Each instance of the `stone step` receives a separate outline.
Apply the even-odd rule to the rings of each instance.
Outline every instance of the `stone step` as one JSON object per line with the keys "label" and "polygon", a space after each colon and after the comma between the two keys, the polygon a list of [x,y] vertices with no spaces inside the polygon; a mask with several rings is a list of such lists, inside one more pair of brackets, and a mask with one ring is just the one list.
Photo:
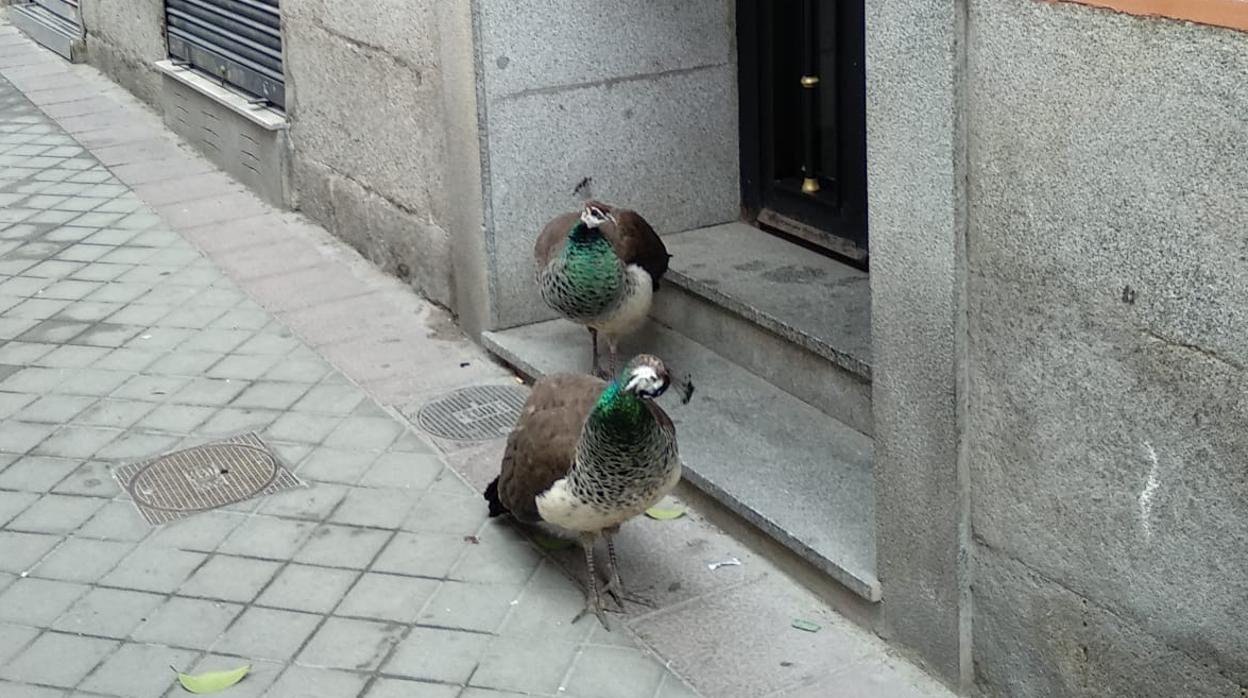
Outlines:
{"label": "stone step", "polygon": [[[873,602],[880,600],[880,586],[875,573],[872,461],[873,440],[685,336],[652,322],[641,332],[623,342],[620,361],[642,350],[661,356],[677,373],[690,373],[697,389],[689,405],[681,405],[673,395],[660,401],[676,423],[688,481],[862,597]],[[482,334],[484,346],[531,379],[554,372],[589,371],[591,342],[585,329],[561,319]]]}
{"label": "stone step", "polygon": [[651,313],[654,319],[716,352],[864,434],[872,435],[870,343],[870,293],[867,273],[745,224],[731,223],[663,236],[673,259]]}

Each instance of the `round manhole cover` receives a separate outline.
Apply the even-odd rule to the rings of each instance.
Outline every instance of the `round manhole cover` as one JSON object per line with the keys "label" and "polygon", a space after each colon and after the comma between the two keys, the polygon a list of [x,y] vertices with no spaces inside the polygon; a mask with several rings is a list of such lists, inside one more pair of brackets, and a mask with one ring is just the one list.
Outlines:
{"label": "round manhole cover", "polygon": [[454,391],[431,401],[422,406],[417,413],[417,424],[430,434],[450,440],[463,441],[487,440],[506,436],[514,425],[528,396],[528,389],[518,385],[487,385],[470,387]]}
{"label": "round manhole cover", "polygon": [[153,461],[135,475],[129,486],[130,493],[137,502],[150,508],[171,511],[199,511],[216,508],[248,499],[269,486],[278,475],[278,462],[263,449],[241,444],[207,444],[164,456]]}

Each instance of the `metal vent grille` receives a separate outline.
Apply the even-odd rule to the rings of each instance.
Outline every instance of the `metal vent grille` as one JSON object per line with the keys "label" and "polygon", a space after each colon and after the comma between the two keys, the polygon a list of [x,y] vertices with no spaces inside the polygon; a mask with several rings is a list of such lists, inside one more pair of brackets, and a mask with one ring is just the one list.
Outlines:
{"label": "metal vent grille", "polygon": [[279,4],[278,0],[165,0],[168,53],[198,69],[280,107],[285,107],[285,96]]}
{"label": "metal vent grille", "polygon": [[170,453],[145,462],[123,466],[114,471],[114,476],[131,497],[136,507],[149,523],[157,525],[183,518],[193,513],[215,509],[256,497],[303,486],[294,474],[289,471],[254,432]]}
{"label": "metal vent grille", "polygon": [[505,437],[514,425],[528,396],[528,389],[517,385],[484,385],[460,389],[426,403],[419,410],[416,416],[417,425],[432,435],[454,441],[479,441]]}

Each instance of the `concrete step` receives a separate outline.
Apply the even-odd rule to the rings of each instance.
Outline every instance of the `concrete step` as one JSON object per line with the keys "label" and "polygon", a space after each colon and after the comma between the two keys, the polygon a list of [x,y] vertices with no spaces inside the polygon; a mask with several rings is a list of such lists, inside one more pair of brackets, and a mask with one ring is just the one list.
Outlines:
{"label": "concrete step", "polygon": [[[676,372],[692,374],[697,391],[688,406],[666,396],[661,402],[676,423],[688,481],[862,597],[875,603],[881,596],[875,568],[872,462],[873,440],[690,339],[653,322],[621,345],[622,357],[645,351],[661,356]],[[529,378],[555,373],[590,370],[590,335],[581,327],[560,319],[483,334],[484,346]]]}
{"label": "concrete step", "polygon": [[663,236],[673,260],[651,314],[654,319],[707,347],[864,434],[872,435],[870,342],[870,290],[866,273],[742,223],[732,223]]}
{"label": "concrete step", "polygon": [[[38,4],[28,2],[12,5],[9,9],[9,18],[14,25],[37,43],[71,61],[77,63],[84,59],[84,47],[82,27],[69,17],[76,14],[76,10],[64,17]],[[75,9],[67,4],[64,6],[70,10]]]}

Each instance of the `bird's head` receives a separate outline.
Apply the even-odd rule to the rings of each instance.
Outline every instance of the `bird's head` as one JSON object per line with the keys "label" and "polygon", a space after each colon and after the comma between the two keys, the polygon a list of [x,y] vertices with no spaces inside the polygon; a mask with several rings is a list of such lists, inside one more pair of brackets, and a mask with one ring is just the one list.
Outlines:
{"label": "bird's head", "polygon": [[595,202],[587,202],[583,207],[580,216],[580,220],[588,227],[595,230],[608,221],[614,222],[614,218],[602,205]]}
{"label": "bird's head", "polygon": [[619,381],[625,391],[644,398],[653,399],[663,395],[673,383],[679,390],[682,404],[687,404],[691,399],[694,389],[690,375],[678,380],[673,378],[669,367],[655,355],[641,354],[633,358],[626,366],[621,374]]}

